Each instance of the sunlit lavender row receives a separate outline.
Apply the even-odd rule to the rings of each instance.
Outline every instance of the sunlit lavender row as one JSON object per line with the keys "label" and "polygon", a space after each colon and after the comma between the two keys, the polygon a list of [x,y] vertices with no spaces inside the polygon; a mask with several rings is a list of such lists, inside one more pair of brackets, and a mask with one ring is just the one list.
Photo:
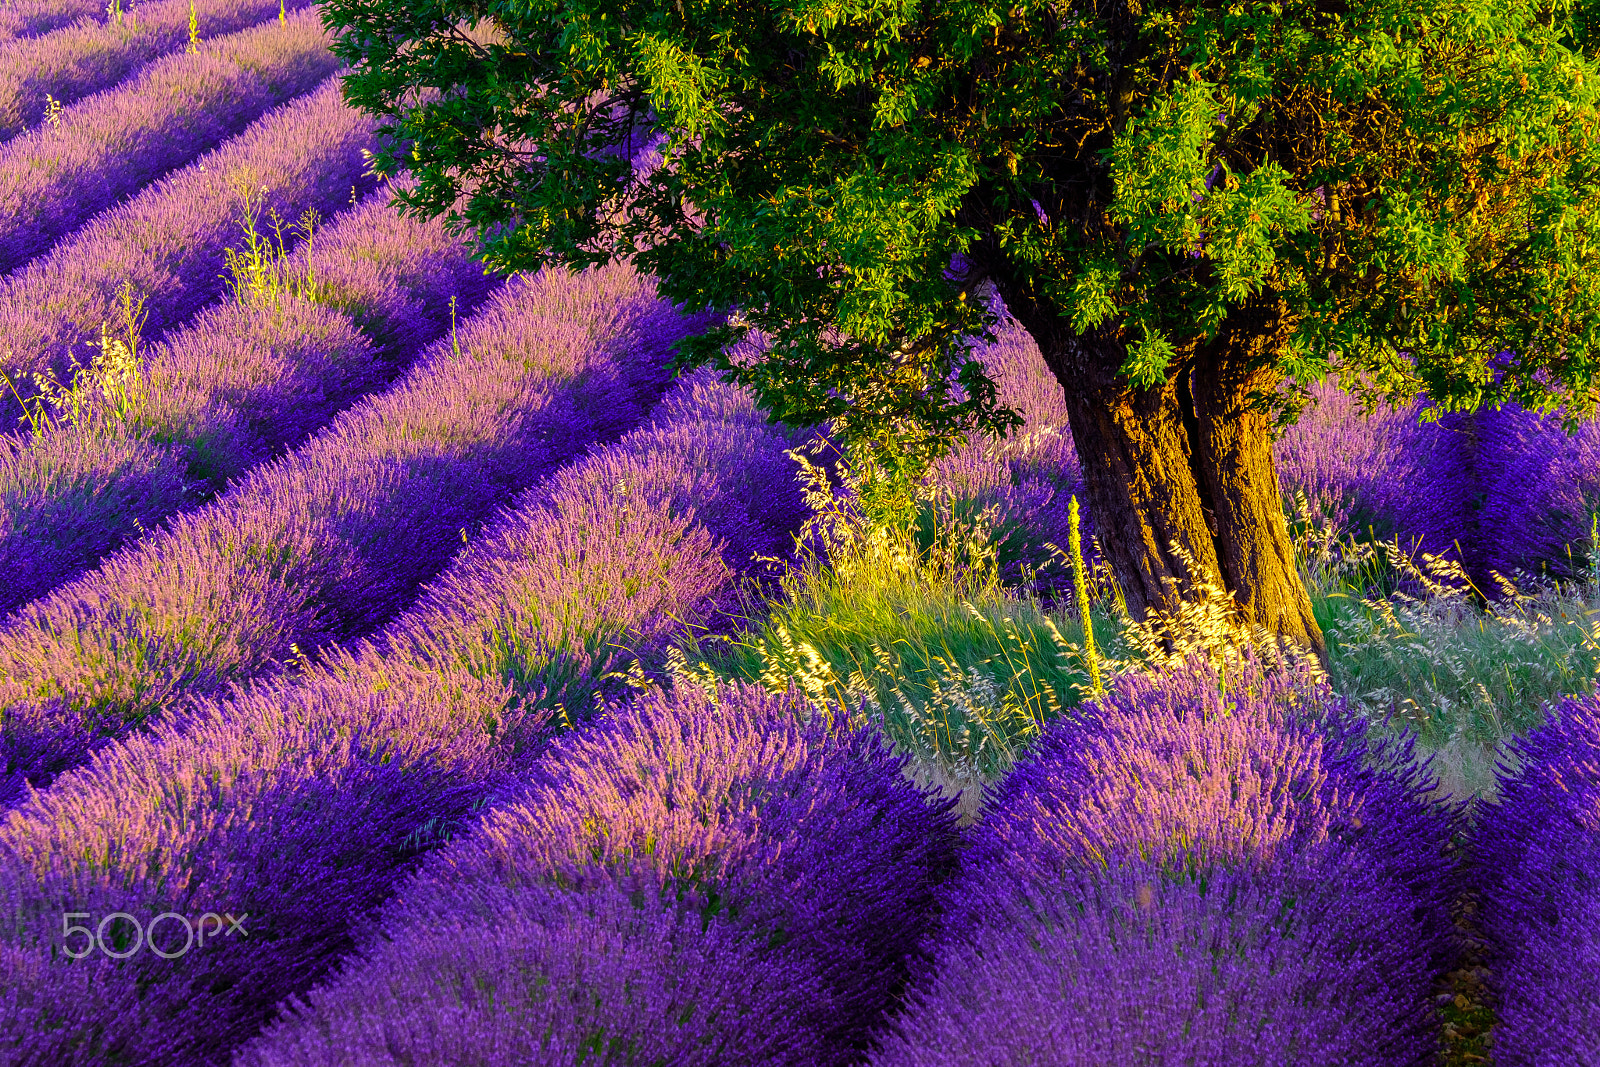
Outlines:
{"label": "sunlit lavender row", "polygon": [[1051,727],[992,797],[962,856],[960,872],[946,884],[937,964],[913,995],[873,1064],[1263,1064],[1288,1062],[1378,1064],[1427,1063],[1436,1043],[1431,994],[1453,956],[1447,902],[1450,821],[1423,804],[1421,779],[1399,750],[1372,747],[1325,687],[1245,662],[1227,673],[1225,692],[1215,669],[1201,661],[1161,679],[1127,678],[1074,719]]}
{"label": "sunlit lavender row", "polygon": [[184,506],[203,502],[240,476],[326,424],[337,412],[405,368],[421,347],[449,330],[453,315],[471,312],[493,281],[438,221],[426,224],[403,218],[387,206],[393,189],[384,187],[320,227],[310,226],[310,239],[287,259],[274,234],[255,235],[271,252],[238,264],[235,297],[208,308],[153,348],[137,368],[105,366],[57,402],[37,431],[19,442],[5,442],[0,465],[0,566],[11,577],[0,605],[6,611],[45,593]]}
{"label": "sunlit lavender row", "polygon": [[65,109],[54,124],[42,125],[0,147],[0,272],[11,271],[95,214],[113,206],[154,179],[234,135],[268,109],[312,89],[338,67],[327,48],[327,37],[314,12],[301,12],[282,23],[276,21],[213,41],[197,54],[177,54],[152,63],[127,82]]}
{"label": "sunlit lavender row", "polygon": [[[307,8],[307,0],[193,0],[155,0],[134,5],[122,0],[94,5],[93,19],[54,21],[76,7],[74,0],[49,0],[39,5],[26,1],[0,7],[0,40],[5,40],[5,27],[49,27],[54,31],[0,44],[0,141],[46,121],[51,110],[105,89],[134,74],[143,65],[169,53],[183,50],[190,40],[190,18],[193,11],[195,35],[200,40],[233,33],[278,16],[281,7],[286,15]],[[120,5],[121,17],[111,11]]]}
{"label": "sunlit lavender row", "polygon": [[[289,220],[312,208],[326,214],[374,187],[363,154],[378,147],[372,119],[343,103],[336,77],[313,92],[273,110],[215,150],[152,185],[122,205],[101,214],[39,258],[0,281],[0,357],[14,382],[50,370],[65,377],[69,354],[87,363],[103,323],[116,321],[117,293],[127,286],[144,302],[146,338],[157,339],[221,294],[226,284],[222,265],[224,249],[238,244],[239,222],[249,199],[262,214],[272,211]],[[7,397],[7,412],[18,413],[15,399]]]}
{"label": "sunlit lavender row", "polygon": [[902,777],[896,760],[873,734],[806,711],[802,701],[751,687],[709,695],[691,686],[670,696],[648,693],[584,733],[559,738],[514,798],[490,813],[477,831],[435,854],[378,917],[360,954],[238,1059],[245,1064],[368,1064],[402,1062],[495,1062],[519,1054],[544,1062],[567,1062],[598,1033],[610,1048],[638,1050],[651,1062],[698,1064],[844,1064],[879,1019],[928,920],[937,883],[952,859],[955,824]]}

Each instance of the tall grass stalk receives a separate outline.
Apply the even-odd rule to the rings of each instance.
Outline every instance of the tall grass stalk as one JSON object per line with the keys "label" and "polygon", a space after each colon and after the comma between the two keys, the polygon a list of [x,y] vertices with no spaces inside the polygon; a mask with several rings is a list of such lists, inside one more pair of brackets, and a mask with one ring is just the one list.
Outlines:
{"label": "tall grass stalk", "polygon": [[125,422],[132,420],[145,397],[145,378],[139,355],[140,334],[148,316],[143,309],[143,297],[135,299],[131,283],[124,282],[118,291],[117,322],[114,331],[102,320],[97,347],[100,351],[86,367],[73,358],[71,384],[63,384],[52,371],[33,375],[35,391],[31,401],[24,401],[9,373],[0,370],[13,396],[21,403],[35,438],[45,432],[57,430],[64,425],[86,426],[98,417],[108,417]]}
{"label": "tall grass stalk", "polygon": [[1074,494],[1069,501],[1069,522],[1071,538],[1072,571],[1079,617],[1084,626],[1084,656],[1090,676],[1091,694],[1096,698],[1104,692],[1099,663],[1092,626],[1087,622],[1090,618],[1090,595],[1081,546],[1079,504]]}

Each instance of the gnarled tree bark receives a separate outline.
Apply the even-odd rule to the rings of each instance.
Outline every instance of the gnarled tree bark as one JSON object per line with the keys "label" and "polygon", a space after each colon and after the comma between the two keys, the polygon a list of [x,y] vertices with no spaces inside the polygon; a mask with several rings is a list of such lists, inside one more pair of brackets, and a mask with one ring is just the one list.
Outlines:
{"label": "gnarled tree bark", "polygon": [[[1138,388],[1119,373],[1126,351],[1112,329],[1102,328],[1080,335],[1050,306],[1001,277],[995,281],[1011,312],[1035,339],[1051,371],[1063,387],[1069,420],[1100,545],[1116,576],[1131,614],[1140,619],[1152,610],[1177,611],[1184,591],[1209,576],[1235,595],[1243,619],[1326,657],[1326,646],[1295,564],[1271,449],[1270,415],[1250,403],[1251,394],[1270,392],[1281,380],[1266,352],[1272,325],[1253,309],[1207,347],[1186,353],[1160,385]],[[1192,575],[1173,545],[1184,549],[1204,573]]]}
{"label": "gnarled tree bark", "polygon": [[1270,365],[1252,368],[1237,361],[1202,361],[1191,374],[1197,428],[1196,465],[1217,515],[1217,560],[1224,587],[1233,592],[1247,620],[1326,656],[1326,647],[1306,590],[1296,568],[1271,447],[1271,416],[1248,403],[1251,392],[1271,392],[1282,378]]}

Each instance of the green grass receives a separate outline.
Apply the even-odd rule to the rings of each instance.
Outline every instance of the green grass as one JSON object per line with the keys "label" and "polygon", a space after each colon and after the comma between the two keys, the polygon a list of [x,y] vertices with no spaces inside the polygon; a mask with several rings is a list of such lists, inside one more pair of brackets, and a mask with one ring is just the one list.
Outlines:
{"label": "green grass", "polygon": [[[1347,545],[1345,559],[1330,566],[1327,558],[1302,566],[1314,611],[1328,641],[1330,684],[1377,729],[1415,732],[1420,753],[1433,756],[1443,792],[1459,798],[1493,795],[1496,764],[1505,758],[1501,743],[1541,726],[1550,708],[1566,697],[1592,692],[1600,669],[1600,593],[1595,582],[1514,586],[1508,582],[1499,599],[1486,600],[1458,568],[1426,556],[1417,563],[1392,543],[1379,549]],[[1395,577],[1407,577],[1425,592],[1425,596],[1374,593]]]}
{"label": "green grass", "polygon": [[[813,697],[879,723],[896,746],[960,779],[991,778],[1005,769],[1048,721],[1079,702],[1090,681],[1082,653],[1083,629],[1076,616],[1044,610],[1035,599],[1006,591],[980,566],[949,568],[901,540],[884,539],[831,555],[831,566],[814,559],[783,579],[783,595],[753,620],[750,631],[718,647],[692,642],[682,648],[686,658],[722,677],[758,681],[776,689],[793,679]],[[1101,642],[1111,639],[1116,625],[1106,614],[1094,613],[1093,622]]]}
{"label": "green grass", "polygon": [[[899,750],[913,755],[913,777],[960,795],[971,816],[985,786],[1002,776],[1050,721],[1070,711],[1091,693],[1081,610],[1048,610],[1026,591],[1002,587],[992,537],[983,515],[958,508],[938,509],[941,519],[902,533],[874,531],[835,499],[824,475],[812,468],[810,544],[823,546],[788,567],[775,596],[746,605],[747,628],[736,637],[686,642],[673,654],[674,669],[691,677],[745,680],[780,690],[795,683],[821,705],[876,724]],[[1329,647],[1329,683],[1378,731],[1415,733],[1420,757],[1432,756],[1442,793],[1461,799],[1492,794],[1503,741],[1535,729],[1562,698],[1592,691],[1600,671],[1600,583],[1510,587],[1499,600],[1487,601],[1458,568],[1427,556],[1417,562],[1395,543],[1376,546],[1297,527],[1302,574]],[[1139,627],[1125,617],[1103,572],[1087,583],[1098,593],[1088,609],[1106,680],[1126,671],[1150,669],[1196,651],[1216,653],[1247,638],[1230,622],[1227,595],[1212,585],[1189,591],[1193,603],[1178,617]]]}

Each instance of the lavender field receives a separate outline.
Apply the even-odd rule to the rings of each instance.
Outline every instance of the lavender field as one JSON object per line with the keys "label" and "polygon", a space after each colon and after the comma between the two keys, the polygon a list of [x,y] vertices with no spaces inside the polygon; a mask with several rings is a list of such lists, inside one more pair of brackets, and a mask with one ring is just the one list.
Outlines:
{"label": "lavender field", "polygon": [[[1186,614],[1133,621],[1098,548],[1061,389],[1031,338],[990,290],[1003,326],[976,352],[1026,423],[1009,438],[969,440],[925,479],[913,528],[886,532],[864,521],[857,479],[830,432],[771,421],[743,387],[669,366],[680,342],[720,320],[674,304],[634,265],[497,274],[442,223],[403,216],[368,161],[381,146],[375,120],[344,102],[327,32],[305,0],[0,0],[0,898],[0,1065],[937,1067],[1015,1065],[1600,1065],[1600,428],[1510,406],[1433,418],[1423,405],[1366,411],[1330,377],[1274,447],[1286,518],[1328,652],[1326,664],[1237,627],[1220,588],[1197,586]],[[660,165],[657,142],[639,141],[635,171]]]}

